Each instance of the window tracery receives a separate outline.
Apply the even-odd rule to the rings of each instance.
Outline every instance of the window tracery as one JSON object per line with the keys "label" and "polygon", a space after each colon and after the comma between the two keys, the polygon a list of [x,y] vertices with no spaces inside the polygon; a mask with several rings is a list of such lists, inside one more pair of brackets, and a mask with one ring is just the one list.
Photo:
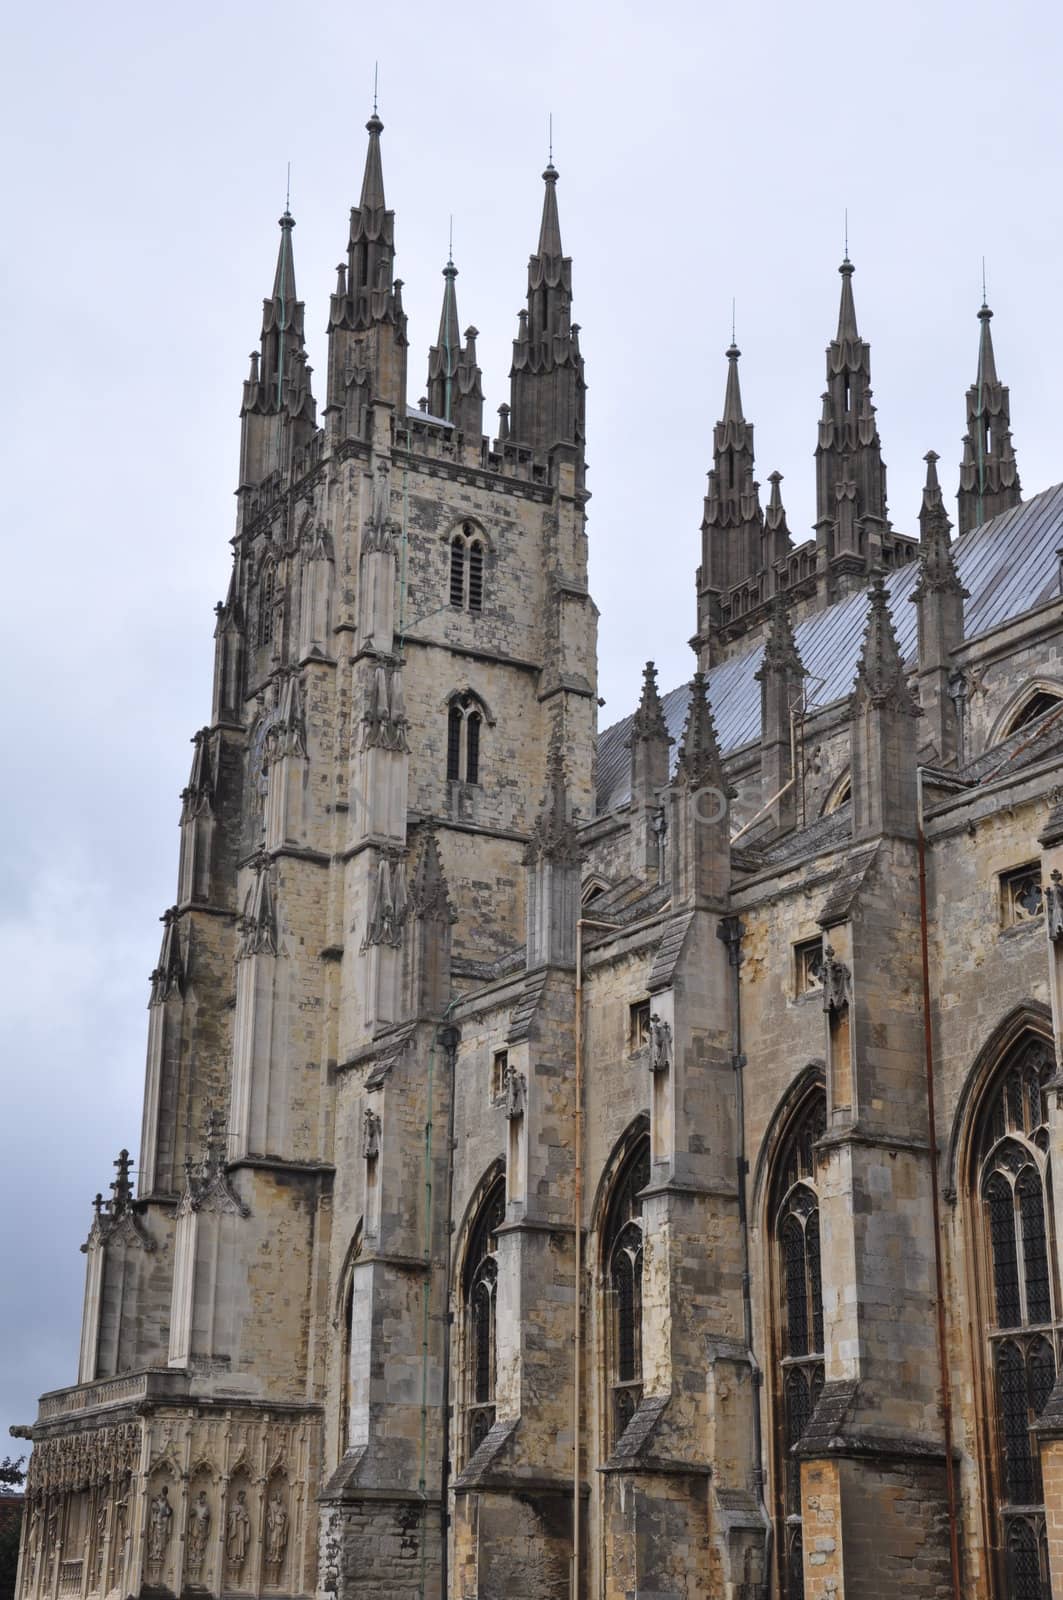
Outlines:
{"label": "window tracery", "polygon": [[481,735],[484,718],[483,707],[477,696],[470,691],[451,699],[448,715],[447,746],[447,779],[451,782],[463,782],[470,785],[479,785]]}
{"label": "window tracery", "polygon": [[608,1447],[614,1447],[634,1414],[642,1395],[642,1315],[643,1225],[640,1193],[650,1180],[650,1150],[648,1136],[642,1134],[619,1169],[603,1226],[602,1249],[608,1414],[607,1423]]}
{"label": "window tracery", "polygon": [[481,1203],[471,1229],[463,1278],[464,1338],[464,1439],[465,1459],[469,1460],[486,1437],[495,1419],[496,1331],[496,1293],[497,1283],[496,1234],[505,1216],[505,1179],[500,1175],[491,1185]]}
{"label": "window tracery", "polygon": [[1053,1280],[1050,1226],[1047,1110],[1044,1085],[1051,1067],[1048,1049],[1039,1040],[1029,1040],[1009,1057],[984,1098],[973,1144],[972,1186],[981,1222],[986,1365],[995,1437],[990,1468],[1000,1535],[1002,1600],[1040,1600],[1050,1592],[1040,1456],[1035,1424],[1054,1385],[1060,1350],[1061,1325],[1058,1288]]}
{"label": "window tracery", "polygon": [[770,1217],[777,1265],[776,1326],[777,1365],[774,1398],[776,1453],[780,1466],[776,1476],[776,1506],[779,1523],[779,1578],[785,1600],[803,1600],[803,1546],[799,1463],[792,1453],[808,1426],[824,1383],[824,1339],[818,1197],[814,1148],[826,1125],[826,1101],[823,1089],[817,1086],[798,1110],[778,1154],[770,1203]]}

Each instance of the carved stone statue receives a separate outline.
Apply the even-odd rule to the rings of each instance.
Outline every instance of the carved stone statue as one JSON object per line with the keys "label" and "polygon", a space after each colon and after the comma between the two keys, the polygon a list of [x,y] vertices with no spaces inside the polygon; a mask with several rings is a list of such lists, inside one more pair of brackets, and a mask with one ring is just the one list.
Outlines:
{"label": "carved stone statue", "polygon": [[190,1577],[197,1578],[201,1575],[207,1547],[211,1522],[211,1511],[205,1490],[200,1490],[189,1512],[188,1551],[188,1569]]}
{"label": "carved stone statue", "polygon": [[524,1116],[526,1103],[526,1085],[524,1077],[511,1062],[507,1067],[505,1083],[506,1113],[507,1120],[514,1121]]}
{"label": "carved stone statue", "polygon": [[276,1491],[270,1498],[266,1515],[266,1564],[274,1576],[278,1574],[284,1559],[288,1535],[288,1514],[280,1491]]}
{"label": "carved stone statue", "polygon": [[237,1492],[236,1502],[229,1511],[226,1532],[226,1553],[230,1573],[238,1578],[242,1571],[246,1558],[250,1535],[250,1520],[246,1505],[246,1492],[242,1489]]}
{"label": "carved stone statue", "polygon": [[653,1073],[662,1073],[668,1071],[671,1065],[671,1054],[672,1032],[670,1024],[660,1019],[656,1014],[652,1014],[649,1021],[650,1045],[650,1068]]}
{"label": "carved stone statue", "polygon": [[168,1487],[163,1485],[158,1495],[151,1501],[149,1513],[148,1562],[154,1576],[158,1576],[164,1563],[172,1529],[173,1511],[169,1501]]}
{"label": "carved stone statue", "polygon": [[380,1155],[381,1120],[379,1115],[370,1109],[366,1107],[363,1118],[363,1156],[365,1160],[374,1160]]}
{"label": "carved stone statue", "polygon": [[108,1520],[108,1501],[102,1495],[97,1513],[96,1530],[95,1565],[96,1588],[103,1588],[103,1572]]}

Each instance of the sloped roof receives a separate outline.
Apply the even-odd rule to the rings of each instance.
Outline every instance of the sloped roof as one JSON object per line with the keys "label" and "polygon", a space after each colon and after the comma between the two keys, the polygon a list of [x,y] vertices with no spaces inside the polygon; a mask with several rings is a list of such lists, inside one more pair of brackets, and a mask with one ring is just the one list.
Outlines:
{"label": "sloped roof", "polygon": [[[970,596],[965,602],[965,637],[971,639],[1053,597],[1058,591],[1058,548],[1063,542],[1063,484],[1058,484],[955,540],[953,550],[961,579]],[[810,705],[821,708],[843,699],[852,691],[869,600],[865,589],[795,624],[794,634],[807,674]],[[709,671],[707,683],[721,750],[726,754],[760,737],[760,687],[755,676],[763,655],[763,643],[758,643],[745,654],[728,659]],[[630,796],[630,715],[601,733],[598,748],[598,812],[627,803]],[[906,661],[914,657],[917,637],[916,607],[908,602],[918,577],[917,561],[888,574],[891,610],[900,649]],[[673,740],[673,767],[688,705],[689,684],[682,684],[662,697],[663,714]]]}

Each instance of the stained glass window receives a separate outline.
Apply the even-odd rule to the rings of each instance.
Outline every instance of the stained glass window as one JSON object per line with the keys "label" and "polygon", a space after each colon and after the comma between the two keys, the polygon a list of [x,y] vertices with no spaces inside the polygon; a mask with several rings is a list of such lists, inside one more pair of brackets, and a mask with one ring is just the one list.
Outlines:
{"label": "stained glass window", "polygon": [[495,1345],[497,1267],[495,1252],[495,1235],[504,1218],[505,1196],[505,1178],[499,1177],[492,1184],[481,1203],[470,1232],[463,1278],[463,1294],[465,1313],[465,1361],[464,1382],[466,1457],[471,1457],[489,1430],[494,1420],[496,1350]]}
{"label": "stained glass window", "polygon": [[778,1265],[778,1330],[779,1363],[775,1393],[775,1432],[777,1453],[776,1502],[780,1528],[777,1544],[779,1583],[785,1600],[801,1600],[804,1594],[801,1519],[800,1462],[794,1452],[806,1430],[823,1386],[824,1327],[815,1146],[825,1129],[825,1095],[819,1087],[804,1101],[782,1145],[776,1164],[771,1205]]}
{"label": "stained glass window", "polygon": [[990,1085],[983,1103],[976,1135],[974,1179],[984,1219],[988,1363],[994,1398],[996,1447],[991,1469],[1000,1528],[1002,1600],[1043,1600],[1050,1592],[1039,1443],[1033,1427],[1055,1383],[1060,1331],[1052,1271],[1051,1214],[1048,1205],[1048,1142],[1044,1086],[1051,1060],[1044,1044],[1033,1040],[1015,1052]]}
{"label": "stained glass window", "polygon": [[610,1445],[616,1444],[641,1399],[643,1229],[640,1193],[649,1181],[649,1140],[641,1135],[620,1168],[605,1219],[602,1243],[606,1307],[607,1376],[610,1394]]}

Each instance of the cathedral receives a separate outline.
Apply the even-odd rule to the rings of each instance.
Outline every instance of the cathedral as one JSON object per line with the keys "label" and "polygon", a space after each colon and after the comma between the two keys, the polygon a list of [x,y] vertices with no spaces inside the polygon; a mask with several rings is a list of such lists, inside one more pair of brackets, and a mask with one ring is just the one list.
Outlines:
{"label": "cathedral", "polygon": [[76,1382],[43,1395],[33,1425],[18,1600],[880,1600],[1063,1600],[1063,1180],[1063,864],[1063,484],[1023,497],[986,304],[979,310],[955,506],[933,450],[907,533],[893,527],[865,340],[846,258],[815,438],[816,525],[805,543],[790,535],[778,472],[762,502],[734,345],[727,352],[690,614],[696,671],[667,693],[648,662],[632,715],[597,729],[596,609],[588,589],[584,370],[551,162],[497,432],[485,433],[475,327],[460,328],[451,261],[423,399],[409,404],[407,334],[376,112],[330,309],[321,417],[307,360],[288,211],[243,397],[232,579],[216,614],[213,700],[181,799],[178,880],[151,980],[143,1112],[86,1219],[84,1312]]}

